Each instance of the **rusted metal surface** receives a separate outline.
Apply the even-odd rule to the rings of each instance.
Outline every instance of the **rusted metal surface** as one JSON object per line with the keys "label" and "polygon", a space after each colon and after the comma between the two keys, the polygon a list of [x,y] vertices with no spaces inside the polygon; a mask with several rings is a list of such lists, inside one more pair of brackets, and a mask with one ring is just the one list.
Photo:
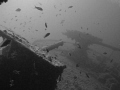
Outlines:
{"label": "rusted metal surface", "polygon": [[[57,79],[59,78],[63,71],[66,66],[62,64],[54,58],[50,58],[53,60],[49,60],[47,57],[47,55],[41,52],[37,52],[34,46],[33,46],[24,38],[19,35],[16,34],[12,31],[11,30],[12,34],[8,33],[11,31],[9,30],[0,30],[0,36],[4,38],[3,42],[1,45],[5,44],[3,49],[1,50],[2,54],[0,56],[0,90],[53,90],[56,88],[57,84]],[[8,43],[4,40],[10,40],[10,42]]]}

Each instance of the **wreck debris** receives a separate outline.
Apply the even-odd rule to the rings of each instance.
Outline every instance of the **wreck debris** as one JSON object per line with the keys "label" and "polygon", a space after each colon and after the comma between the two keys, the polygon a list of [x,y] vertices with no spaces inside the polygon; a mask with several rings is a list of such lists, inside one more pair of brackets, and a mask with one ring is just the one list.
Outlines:
{"label": "wreck debris", "polygon": [[3,41],[2,45],[0,45],[0,47],[4,47],[9,45],[11,42],[12,41],[7,39]]}
{"label": "wreck debris", "polygon": [[[11,45],[6,48],[3,51],[2,49],[3,55],[3,57],[1,54],[0,60],[1,58],[0,67],[0,90],[5,90],[6,88],[9,90],[12,88],[14,89],[12,90],[29,90],[30,88],[36,90],[47,90],[49,87],[49,90],[55,90],[57,83],[57,81],[56,81],[62,73],[66,66],[62,64],[57,60],[55,58],[51,58],[51,61],[49,61],[46,57],[45,59],[39,54],[43,54],[41,52],[35,52],[34,46],[33,46],[29,43],[27,43],[27,40],[26,40],[22,37],[13,32],[13,34],[10,34],[8,30],[3,30],[5,31],[0,30],[0,35],[4,38],[12,41]],[[13,56],[16,58],[12,58],[12,53],[13,53],[16,52],[17,54]],[[30,47],[27,47],[27,45],[23,43],[23,41],[28,44],[29,44]],[[46,56],[47,58],[47,54],[44,54]],[[20,40],[21,38],[21,42]]]}
{"label": "wreck debris", "polygon": [[51,45],[42,47],[43,48],[40,50],[45,51],[49,52],[49,51],[59,47],[59,46],[63,46],[64,42],[62,41],[60,41],[56,43]]}

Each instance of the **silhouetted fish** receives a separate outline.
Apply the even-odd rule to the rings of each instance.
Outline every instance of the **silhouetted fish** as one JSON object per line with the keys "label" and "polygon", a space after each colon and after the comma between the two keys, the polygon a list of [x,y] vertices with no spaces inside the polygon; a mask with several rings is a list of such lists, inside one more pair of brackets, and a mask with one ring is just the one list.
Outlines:
{"label": "silhouetted fish", "polygon": [[66,20],[61,20],[60,24],[63,24],[65,21]]}
{"label": "silhouetted fish", "polygon": [[77,44],[77,47],[81,49],[82,48],[80,44]]}
{"label": "silhouetted fish", "polygon": [[17,8],[16,11],[19,12],[22,10],[19,8]]}
{"label": "silhouetted fish", "polygon": [[68,53],[69,56],[71,56],[71,53]]}
{"label": "silhouetted fish", "polygon": [[47,28],[47,23],[45,23],[45,27]]}
{"label": "silhouetted fish", "polygon": [[48,33],[44,35],[44,38],[48,37],[50,34],[51,33]]}
{"label": "silhouetted fish", "polygon": [[40,7],[35,6],[35,8],[41,11],[42,11],[44,10]]}
{"label": "silhouetted fish", "polygon": [[107,54],[107,52],[102,53],[105,54]]}
{"label": "silhouetted fish", "polygon": [[72,8],[74,6],[70,6],[67,8]]}
{"label": "silhouetted fish", "polygon": [[89,76],[86,72],[86,75],[89,79]]}

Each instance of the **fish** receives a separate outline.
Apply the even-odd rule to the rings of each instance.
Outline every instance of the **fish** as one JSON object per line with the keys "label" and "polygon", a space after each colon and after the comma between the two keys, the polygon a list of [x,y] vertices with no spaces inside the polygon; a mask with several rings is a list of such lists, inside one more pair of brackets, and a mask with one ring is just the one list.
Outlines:
{"label": "fish", "polygon": [[19,8],[17,8],[16,11],[19,12],[22,10]]}
{"label": "fish", "polygon": [[42,11],[44,10],[40,7],[35,6],[35,8],[41,11]]}
{"label": "fish", "polygon": [[81,49],[82,48],[80,44],[77,44],[77,47]]}
{"label": "fish", "polygon": [[45,27],[47,28],[47,23],[45,23]]}
{"label": "fish", "polygon": [[66,20],[61,20],[61,23],[59,24],[63,24],[65,21]]}
{"label": "fish", "polygon": [[69,56],[71,56],[71,53],[68,53]]}
{"label": "fish", "polygon": [[89,78],[89,75],[86,73],[87,78]]}
{"label": "fish", "polygon": [[80,44],[81,43],[76,42],[76,46],[81,49],[82,48]]}
{"label": "fish", "polygon": [[72,8],[74,6],[70,6],[67,8]]}
{"label": "fish", "polygon": [[107,52],[102,53],[105,54],[107,54]]}
{"label": "fish", "polygon": [[51,33],[48,33],[44,35],[44,38],[48,37],[50,34]]}

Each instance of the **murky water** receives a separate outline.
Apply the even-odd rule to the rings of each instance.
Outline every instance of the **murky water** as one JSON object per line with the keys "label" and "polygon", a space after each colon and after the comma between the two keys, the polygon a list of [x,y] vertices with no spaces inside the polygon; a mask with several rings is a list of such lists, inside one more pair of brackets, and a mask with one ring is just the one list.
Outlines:
{"label": "murky water", "polygon": [[[120,24],[119,26],[120,20],[120,5],[119,0],[74,0],[65,0],[67,1],[61,0],[56,0],[58,1],[52,0],[40,0],[42,1],[36,0],[12,0],[5,3],[3,3],[0,7],[0,12],[1,10],[0,17],[0,25],[7,26],[5,27],[9,28],[19,34],[25,38],[31,43],[40,47],[48,45],[55,43],[61,39],[65,42],[64,45],[50,51],[51,54],[60,56],[61,57],[66,57],[66,61],[60,60],[63,62],[67,64],[68,62],[71,66],[71,62],[80,69],[82,68],[84,70],[88,72],[93,77],[97,80],[102,80],[100,79],[107,75],[105,74],[111,75],[114,80],[115,81],[120,78],[118,76],[120,75],[119,71],[120,57]],[[111,82],[111,78],[110,78],[105,81]],[[111,84],[107,85],[110,89]],[[3,38],[0,38],[0,39],[2,43]],[[45,34],[50,33],[50,35],[45,36],[47,35]]]}

